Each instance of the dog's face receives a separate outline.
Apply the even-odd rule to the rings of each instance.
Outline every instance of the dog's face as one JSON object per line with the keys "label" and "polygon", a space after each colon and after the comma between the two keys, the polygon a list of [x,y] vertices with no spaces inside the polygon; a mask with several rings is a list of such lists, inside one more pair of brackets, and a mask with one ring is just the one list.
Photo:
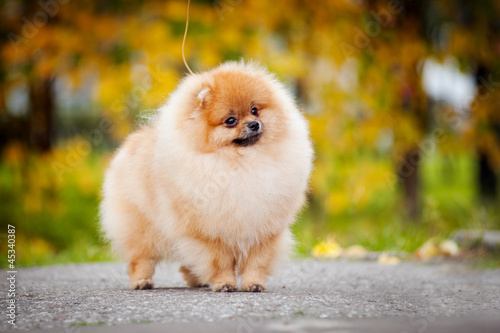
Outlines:
{"label": "dog's face", "polygon": [[265,74],[240,70],[242,71],[221,71],[210,73],[209,79],[196,94],[194,105],[194,110],[189,117],[191,122],[190,130],[193,138],[196,137],[196,144],[201,151],[210,152],[225,147],[241,148],[264,144],[277,139],[284,134],[285,117],[272,92],[272,81]]}

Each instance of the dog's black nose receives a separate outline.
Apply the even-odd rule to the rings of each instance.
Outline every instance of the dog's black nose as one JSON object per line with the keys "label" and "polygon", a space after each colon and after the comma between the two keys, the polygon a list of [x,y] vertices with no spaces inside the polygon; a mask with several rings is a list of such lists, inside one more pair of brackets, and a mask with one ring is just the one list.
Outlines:
{"label": "dog's black nose", "polygon": [[260,123],[257,121],[251,121],[253,122],[248,123],[247,127],[251,130],[254,131],[258,131],[260,128]]}

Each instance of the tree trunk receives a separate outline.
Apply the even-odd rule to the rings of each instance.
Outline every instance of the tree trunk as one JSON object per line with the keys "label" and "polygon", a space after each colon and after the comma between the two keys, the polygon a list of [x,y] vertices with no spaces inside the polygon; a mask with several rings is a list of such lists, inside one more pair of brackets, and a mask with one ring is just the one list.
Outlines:
{"label": "tree trunk", "polygon": [[418,218],[420,214],[419,185],[419,176],[420,154],[419,150],[412,150],[404,154],[404,155],[398,166],[397,173],[399,182],[401,185],[403,193],[403,203],[405,210],[410,218],[414,220]]}
{"label": "tree trunk", "polygon": [[[478,147],[478,173],[477,177],[480,199],[487,203],[496,201],[498,197],[498,177],[494,166],[489,157],[490,152],[483,147]],[[478,93],[479,98],[487,98],[486,103],[494,103],[493,98],[489,98],[490,90],[494,89],[485,81],[493,75],[493,70],[489,68],[486,65],[479,63],[476,73],[476,84],[478,89]],[[490,130],[498,142],[500,142],[500,124],[498,119],[492,112],[487,115],[487,123]],[[497,113],[499,110],[495,110]]]}
{"label": "tree trunk", "polygon": [[30,84],[30,109],[28,125],[29,139],[29,145],[33,150],[43,152],[49,151],[52,147],[54,108],[53,79],[35,79]]}
{"label": "tree trunk", "polygon": [[488,160],[488,156],[483,152],[479,152],[479,157],[478,164],[479,162],[478,175],[479,191],[480,197],[482,201],[491,202],[496,202],[498,195],[498,178],[495,171],[491,166]]}

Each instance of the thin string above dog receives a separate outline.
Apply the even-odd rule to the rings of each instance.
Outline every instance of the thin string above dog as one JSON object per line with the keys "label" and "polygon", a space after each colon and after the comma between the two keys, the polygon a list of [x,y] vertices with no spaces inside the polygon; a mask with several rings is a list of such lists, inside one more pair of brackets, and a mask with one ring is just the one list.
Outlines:
{"label": "thin string above dog", "polygon": [[190,0],[188,0],[187,10],[187,14],[185,30],[182,45],[182,55],[184,63],[186,67],[190,74],[194,74],[193,73],[187,63],[185,56],[185,50],[184,52],[185,47],[185,43],[188,30],[189,20],[190,4]]}

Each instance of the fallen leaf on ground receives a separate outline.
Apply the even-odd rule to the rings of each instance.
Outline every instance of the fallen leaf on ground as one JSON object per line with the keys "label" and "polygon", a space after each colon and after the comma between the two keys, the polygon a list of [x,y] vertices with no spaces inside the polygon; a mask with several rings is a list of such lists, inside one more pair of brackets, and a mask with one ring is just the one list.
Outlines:
{"label": "fallen leaf on ground", "polygon": [[418,258],[423,260],[427,260],[440,254],[440,250],[433,239],[430,239],[424,243],[416,252],[417,259]]}
{"label": "fallen leaf on ground", "polygon": [[452,240],[444,240],[439,246],[440,253],[446,256],[456,256],[458,255],[460,250],[456,242]]}
{"label": "fallen leaf on ground", "polygon": [[352,258],[361,258],[365,256],[366,256],[367,252],[365,248],[360,245],[352,245],[343,251],[342,254],[344,256]]}
{"label": "fallen leaf on ground", "polygon": [[387,265],[394,265],[399,264],[401,260],[398,257],[390,255],[386,253],[383,253],[379,255],[377,259],[377,263]]}
{"label": "fallen leaf on ground", "polygon": [[312,251],[313,256],[317,258],[337,258],[341,255],[342,251],[342,247],[335,241],[333,237],[328,237],[326,241],[323,241],[319,243],[315,246],[314,247]]}

